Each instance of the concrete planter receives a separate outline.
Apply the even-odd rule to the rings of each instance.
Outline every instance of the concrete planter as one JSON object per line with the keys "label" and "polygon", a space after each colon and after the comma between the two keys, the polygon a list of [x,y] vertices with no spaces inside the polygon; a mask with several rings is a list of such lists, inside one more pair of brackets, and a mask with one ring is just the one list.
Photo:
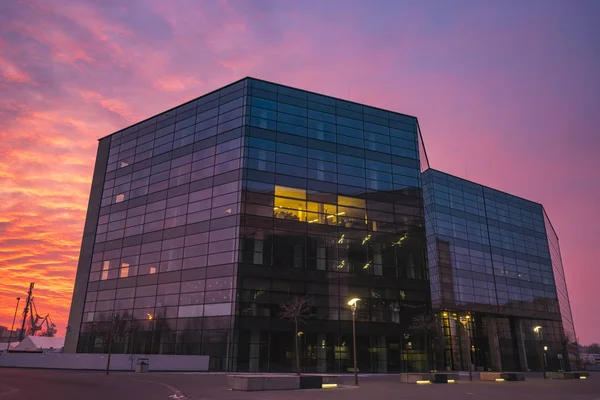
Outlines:
{"label": "concrete planter", "polygon": [[500,379],[507,381],[524,381],[525,377],[524,373],[520,372],[480,372],[480,380],[485,381],[496,381]]}
{"label": "concrete planter", "polygon": [[321,389],[323,384],[334,383],[341,383],[341,377],[333,376],[307,375],[295,376],[297,375],[255,374],[250,374],[246,375],[228,375],[227,378],[229,387],[233,390],[246,391],[290,390],[305,389]]}
{"label": "concrete planter", "polygon": [[427,381],[431,383],[449,383],[449,381],[454,381],[459,380],[459,375],[456,373],[406,373],[400,375],[402,383],[421,383]]}
{"label": "concrete planter", "polygon": [[585,379],[589,376],[589,372],[585,371],[562,372],[558,372],[550,371],[551,372],[546,372],[546,378],[549,379]]}

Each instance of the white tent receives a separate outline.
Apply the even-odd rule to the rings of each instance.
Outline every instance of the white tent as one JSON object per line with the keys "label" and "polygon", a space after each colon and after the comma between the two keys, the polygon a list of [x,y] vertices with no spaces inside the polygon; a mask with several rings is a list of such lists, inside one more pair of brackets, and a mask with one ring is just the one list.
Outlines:
{"label": "white tent", "polygon": [[10,344],[8,343],[0,343],[0,352],[6,352],[7,350],[11,351],[20,343],[18,342],[10,342]]}
{"label": "white tent", "polygon": [[24,340],[14,347],[11,346],[11,352],[58,352],[62,351],[64,344],[65,337],[54,337],[32,336],[27,336]]}

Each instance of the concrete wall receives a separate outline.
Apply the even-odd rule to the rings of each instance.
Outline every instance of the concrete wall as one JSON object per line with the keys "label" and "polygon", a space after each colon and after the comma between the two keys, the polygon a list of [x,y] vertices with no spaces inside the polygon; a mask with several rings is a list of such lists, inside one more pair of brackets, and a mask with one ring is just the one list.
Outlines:
{"label": "concrete wall", "polygon": [[63,351],[66,353],[76,353],[77,347],[87,289],[98,221],[105,176],[110,148],[110,138],[104,138],[99,141],[94,171],[83,234],[71,305],[68,325],[65,338],[65,342]]}
{"label": "concrete wall", "polygon": [[[0,367],[56,369],[99,370],[106,370],[107,354],[99,354],[39,353],[18,354],[14,353],[0,354]],[[133,371],[139,359],[147,359],[149,364],[149,371],[208,371],[209,363],[209,356],[158,355],[143,355],[113,354],[111,360],[110,371]]]}

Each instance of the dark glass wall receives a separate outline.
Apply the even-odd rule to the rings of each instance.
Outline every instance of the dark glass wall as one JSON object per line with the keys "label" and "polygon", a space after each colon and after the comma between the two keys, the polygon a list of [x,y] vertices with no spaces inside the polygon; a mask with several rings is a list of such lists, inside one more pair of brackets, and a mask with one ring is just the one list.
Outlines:
{"label": "dark glass wall", "polygon": [[574,326],[566,280],[563,267],[558,237],[545,211],[544,213],[545,227],[547,233],[550,253],[557,292],[559,305],[564,332],[564,336],[562,339],[566,354],[564,358],[569,364],[572,369],[578,369],[580,364],[576,334]]}
{"label": "dark glass wall", "polygon": [[[454,367],[466,365],[464,359],[470,357],[474,365],[494,369],[541,369],[542,349],[547,346],[546,362],[548,368],[560,369],[563,349],[562,340],[564,333],[551,254],[541,205],[434,170],[428,170],[423,174],[428,254],[433,307],[440,311],[440,319],[445,331],[446,364]],[[464,325],[459,322],[468,316],[470,321]],[[539,335],[533,331],[535,326],[541,326]]]}
{"label": "dark glass wall", "polygon": [[[413,315],[428,310],[429,292],[424,254],[423,218],[416,122],[414,118],[260,81],[250,80],[244,169],[240,264],[238,271],[239,305],[237,366],[239,370],[262,371],[293,371],[294,341],[293,323],[280,319],[280,305],[298,297],[306,297],[312,311],[308,323],[301,326],[302,369],[309,372],[346,371],[352,366],[351,312],[346,302],[355,296],[360,298],[357,314],[358,358],[360,371],[400,371],[403,336]],[[410,362],[412,369],[424,368],[423,344],[415,340]]]}

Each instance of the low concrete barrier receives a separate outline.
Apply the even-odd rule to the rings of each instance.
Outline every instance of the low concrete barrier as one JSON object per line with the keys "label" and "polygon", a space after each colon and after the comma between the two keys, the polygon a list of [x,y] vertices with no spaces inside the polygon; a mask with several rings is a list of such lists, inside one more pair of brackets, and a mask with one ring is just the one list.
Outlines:
{"label": "low concrete barrier", "polygon": [[[60,369],[75,370],[105,370],[107,363],[108,354],[64,353],[6,353],[0,355],[0,367],[17,368]],[[187,371],[191,372],[208,371],[209,367],[209,356],[160,355],[145,355],[111,354],[110,371],[133,371],[144,359],[149,372],[166,371]]]}
{"label": "low concrete barrier", "polygon": [[300,376],[299,379],[299,389],[321,389],[323,384],[323,377],[319,376]]}
{"label": "low concrete barrier", "polygon": [[480,372],[480,380],[485,381],[495,381],[501,379],[505,381],[524,381],[525,377],[524,373],[520,372]]}
{"label": "low concrete barrier", "polygon": [[404,373],[400,375],[401,377],[401,382],[406,383],[423,383],[427,381],[433,383],[448,383],[454,381],[459,380],[459,376],[458,373]]}
{"label": "low concrete barrier", "polygon": [[546,378],[549,379],[585,379],[589,376],[589,372],[585,371],[562,372],[548,371],[550,372],[546,372]]}
{"label": "low concrete barrier", "polygon": [[309,374],[303,374],[300,376],[318,376],[322,378],[322,384],[336,384],[340,385],[344,383],[344,376],[340,375],[329,375]]}
{"label": "low concrete barrier", "polygon": [[227,379],[229,387],[234,390],[245,391],[255,391],[278,390],[292,390],[300,388],[300,380],[298,376],[284,375],[228,375]]}
{"label": "low concrete barrier", "polygon": [[295,375],[275,374],[242,374],[238,375],[227,375],[228,386],[233,390],[246,391],[292,390],[303,389],[311,389],[322,388],[324,384],[340,384],[344,381],[342,376],[328,375],[304,374],[299,376]]}

